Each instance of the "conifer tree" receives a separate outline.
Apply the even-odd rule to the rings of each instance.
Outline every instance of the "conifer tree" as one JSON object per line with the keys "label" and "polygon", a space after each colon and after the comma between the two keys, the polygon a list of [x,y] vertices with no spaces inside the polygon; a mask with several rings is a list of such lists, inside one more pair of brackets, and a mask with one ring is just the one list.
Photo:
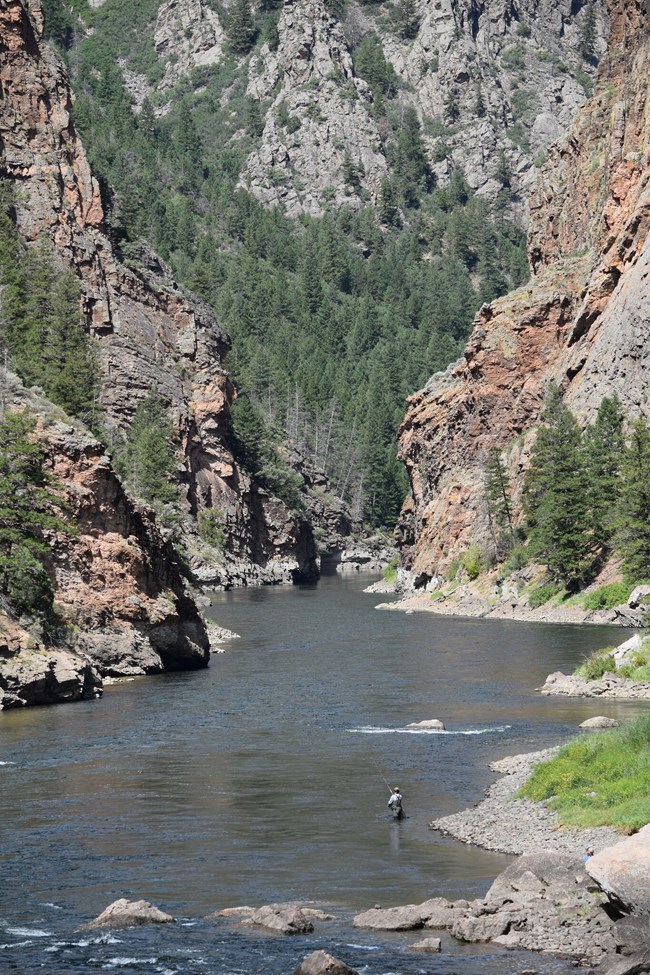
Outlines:
{"label": "conifer tree", "polygon": [[420,20],[415,0],[398,0],[395,16],[395,23],[399,37],[405,40],[412,40],[417,36],[420,24]]}
{"label": "conifer tree", "polygon": [[255,41],[256,31],[251,11],[249,0],[235,0],[230,10],[227,30],[230,47],[234,54],[240,56],[247,54],[251,49]]}
{"label": "conifer tree", "polygon": [[531,465],[525,484],[527,521],[532,554],[544,561],[553,576],[568,589],[575,589],[588,578],[592,567],[591,544],[589,532],[588,488],[582,439],[576,420],[564,403],[557,385],[553,382],[549,389],[540,427],[531,457]]}
{"label": "conifer tree", "polygon": [[595,543],[604,546],[609,546],[615,529],[620,483],[620,470],[625,448],[623,432],[623,417],[618,397],[602,399],[595,422],[585,432],[586,462],[589,482],[590,521]]}
{"label": "conifer tree", "polygon": [[178,500],[178,492],[174,483],[177,464],[173,441],[172,425],[164,401],[155,388],[151,388],[141,401],[134,415],[127,437],[126,450],[116,458],[116,466],[135,496],[159,511],[164,505]]}
{"label": "conifer tree", "polygon": [[511,489],[507,472],[498,448],[493,448],[490,453],[485,475],[485,493],[488,509],[488,518],[494,543],[498,553],[502,554],[512,547],[514,539],[514,527],[512,514]]}
{"label": "conifer tree", "polygon": [[69,530],[54,508],[56,500],[50,492],[44,467],[45,451],[34,439],[35,420],[28,412],[6,412],[0,423],[0,592],[16,613],[34,613],[43,620],[52,614],[54,588],[43,562],[48,550],[45,534],[48,530]]}
{"label": "conifer tree", "polygon": [[632,583],[650,578],[650,430],[647,419],[643,418],[636,421],[632,426],[629,442],[623,456],[621,475],[620,498],[618,514],[617,547],[623,558],[623,569],[627,581]]}
{"label": "conifer tree", "polygon": [[594,3],[590,0],[585,13],[579,39],[579,51],[584,60],[589,62],[593,61],[595,54],[596,36],[596,21]]}

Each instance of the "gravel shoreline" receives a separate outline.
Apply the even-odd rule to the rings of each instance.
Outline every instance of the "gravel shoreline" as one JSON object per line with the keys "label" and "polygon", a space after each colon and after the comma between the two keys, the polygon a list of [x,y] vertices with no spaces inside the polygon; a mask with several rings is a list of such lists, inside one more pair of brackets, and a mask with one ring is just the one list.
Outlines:
{"label": "gravel shoreline", "polygon": [[542,851],[581,855],[588,845],[597,852],[620,841],[621,835],[609,827],[576,828],[562,827],[558,824],[557,814],[542,803],[526,799],[513,799],[514,794],[529,777],[535,765],[554,756],[559,747],[508,757],[490,764],[490,768],[503,776],[487,790],[485,798],[474,807],[433,821],[429,824],[432,829],[471,845],[506,854],[519,855]]}

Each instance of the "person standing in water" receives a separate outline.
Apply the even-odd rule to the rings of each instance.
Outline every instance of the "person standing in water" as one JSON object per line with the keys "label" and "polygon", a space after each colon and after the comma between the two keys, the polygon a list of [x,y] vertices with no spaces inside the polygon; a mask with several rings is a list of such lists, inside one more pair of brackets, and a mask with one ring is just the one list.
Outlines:
{"label": "person standing in water", "polygon": [[395,786],[392,790],[391,795],[388,801],[388,807],[391,811],[394,818],[397,819],[401,819],[403,814],[402,803],[402,796],[399,787]]}

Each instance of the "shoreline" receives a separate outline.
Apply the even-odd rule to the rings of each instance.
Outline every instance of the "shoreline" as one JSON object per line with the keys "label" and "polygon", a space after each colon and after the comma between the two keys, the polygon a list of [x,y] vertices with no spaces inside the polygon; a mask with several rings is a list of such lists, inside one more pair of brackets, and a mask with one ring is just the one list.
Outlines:
{"label": "shoreline", "polygon": [[394,594],[399,597],[395,602],[383,602],[376,604],[375,609],[388,611],[410,613],[421,612],[435,615],[490,619],[518,622],[530,622],[560,624],[572,624],[601,626],[606,625],[632,629],[640,625],[630,616],[617,615],[617,610],[588,611],[579,606],[541,606],[536,609],[507,602],[493,604],[480,597],[472,591],[469,595],[463,594],[462,598],[456,598],[456,594],[446,598],[432,599],[432,593],[406,593],[401,595],[394,589],[385,588],[381,585],[367,588],[366,592],[377,594]]}
{"label": "shoreline", "polygon": [[514,799],[515,794],[530,776],[534,766],[554,756],[562,746],[558,745],[544,750],[511,756],[490,763],[489,768],[501,775],[487,790],[483,798],[474,806],[432,821],[428,828],[462,842],[496,852],[518,856],[532,853],[547,852],[580,855],[588,845],[597,852],[620,841],[623,836],[610,827],[563,827],[559,825],[557,814],[543,803],[527,799]]}

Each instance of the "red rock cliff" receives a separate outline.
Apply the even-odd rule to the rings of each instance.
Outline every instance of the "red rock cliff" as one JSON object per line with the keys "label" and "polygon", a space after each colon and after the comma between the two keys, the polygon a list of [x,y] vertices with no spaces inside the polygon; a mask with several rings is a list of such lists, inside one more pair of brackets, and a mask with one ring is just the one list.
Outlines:
{"label": "red rock cliff", "polygon": [[0,0],[0,175],[14,181],[19,229],[28,242],[46,234],[64,263],[80,277],[87,327],[97,341],[103,373],[102,400],[109,423],[121,428],[128,424],[142,395],[154,384],[171,409],[185,459],[188,506],[193,513],[205,505],[223,511],[232,552],[246,563],[266,567],[268,578],[287,578],[291,572],[308,574],[314,570],[314,547],[310,529],[279,502],[258,489],[236,465],[224,442],[233,390],[222,364],[229,341],[206,306],[183,292],[154,255],[145,255],[143,268],[137,273],[118,262],[105,230],[103,209],[97,181],[93,176],[72,120],[72,96],[63,64],[43,38],[41,0]]}
{"label": "red rock cliff", "polygon": [[519,488],[527,457],[528,431],[536,425],[549,380],[556,379],[572,409],[585,421],[592,420],[602,397],[616,392],[629,416],[649,410],[650,324],[650,157],[650,9],[645,0],[612,3],[610,49],[601,66],[596,92],[577,118],[566,139],[551,151],[531,204],[529,251],[534,276],[525,287],[480,310],[463,358],[412,397],[400,434],[400,455],[409,472],[413,493],[403,509],[398,531],[404,563],[415,572],[417,585],[426,581],[473,541],[488,539],[482,487],[486,460],[491,447],[507,448],[510,472]]}

